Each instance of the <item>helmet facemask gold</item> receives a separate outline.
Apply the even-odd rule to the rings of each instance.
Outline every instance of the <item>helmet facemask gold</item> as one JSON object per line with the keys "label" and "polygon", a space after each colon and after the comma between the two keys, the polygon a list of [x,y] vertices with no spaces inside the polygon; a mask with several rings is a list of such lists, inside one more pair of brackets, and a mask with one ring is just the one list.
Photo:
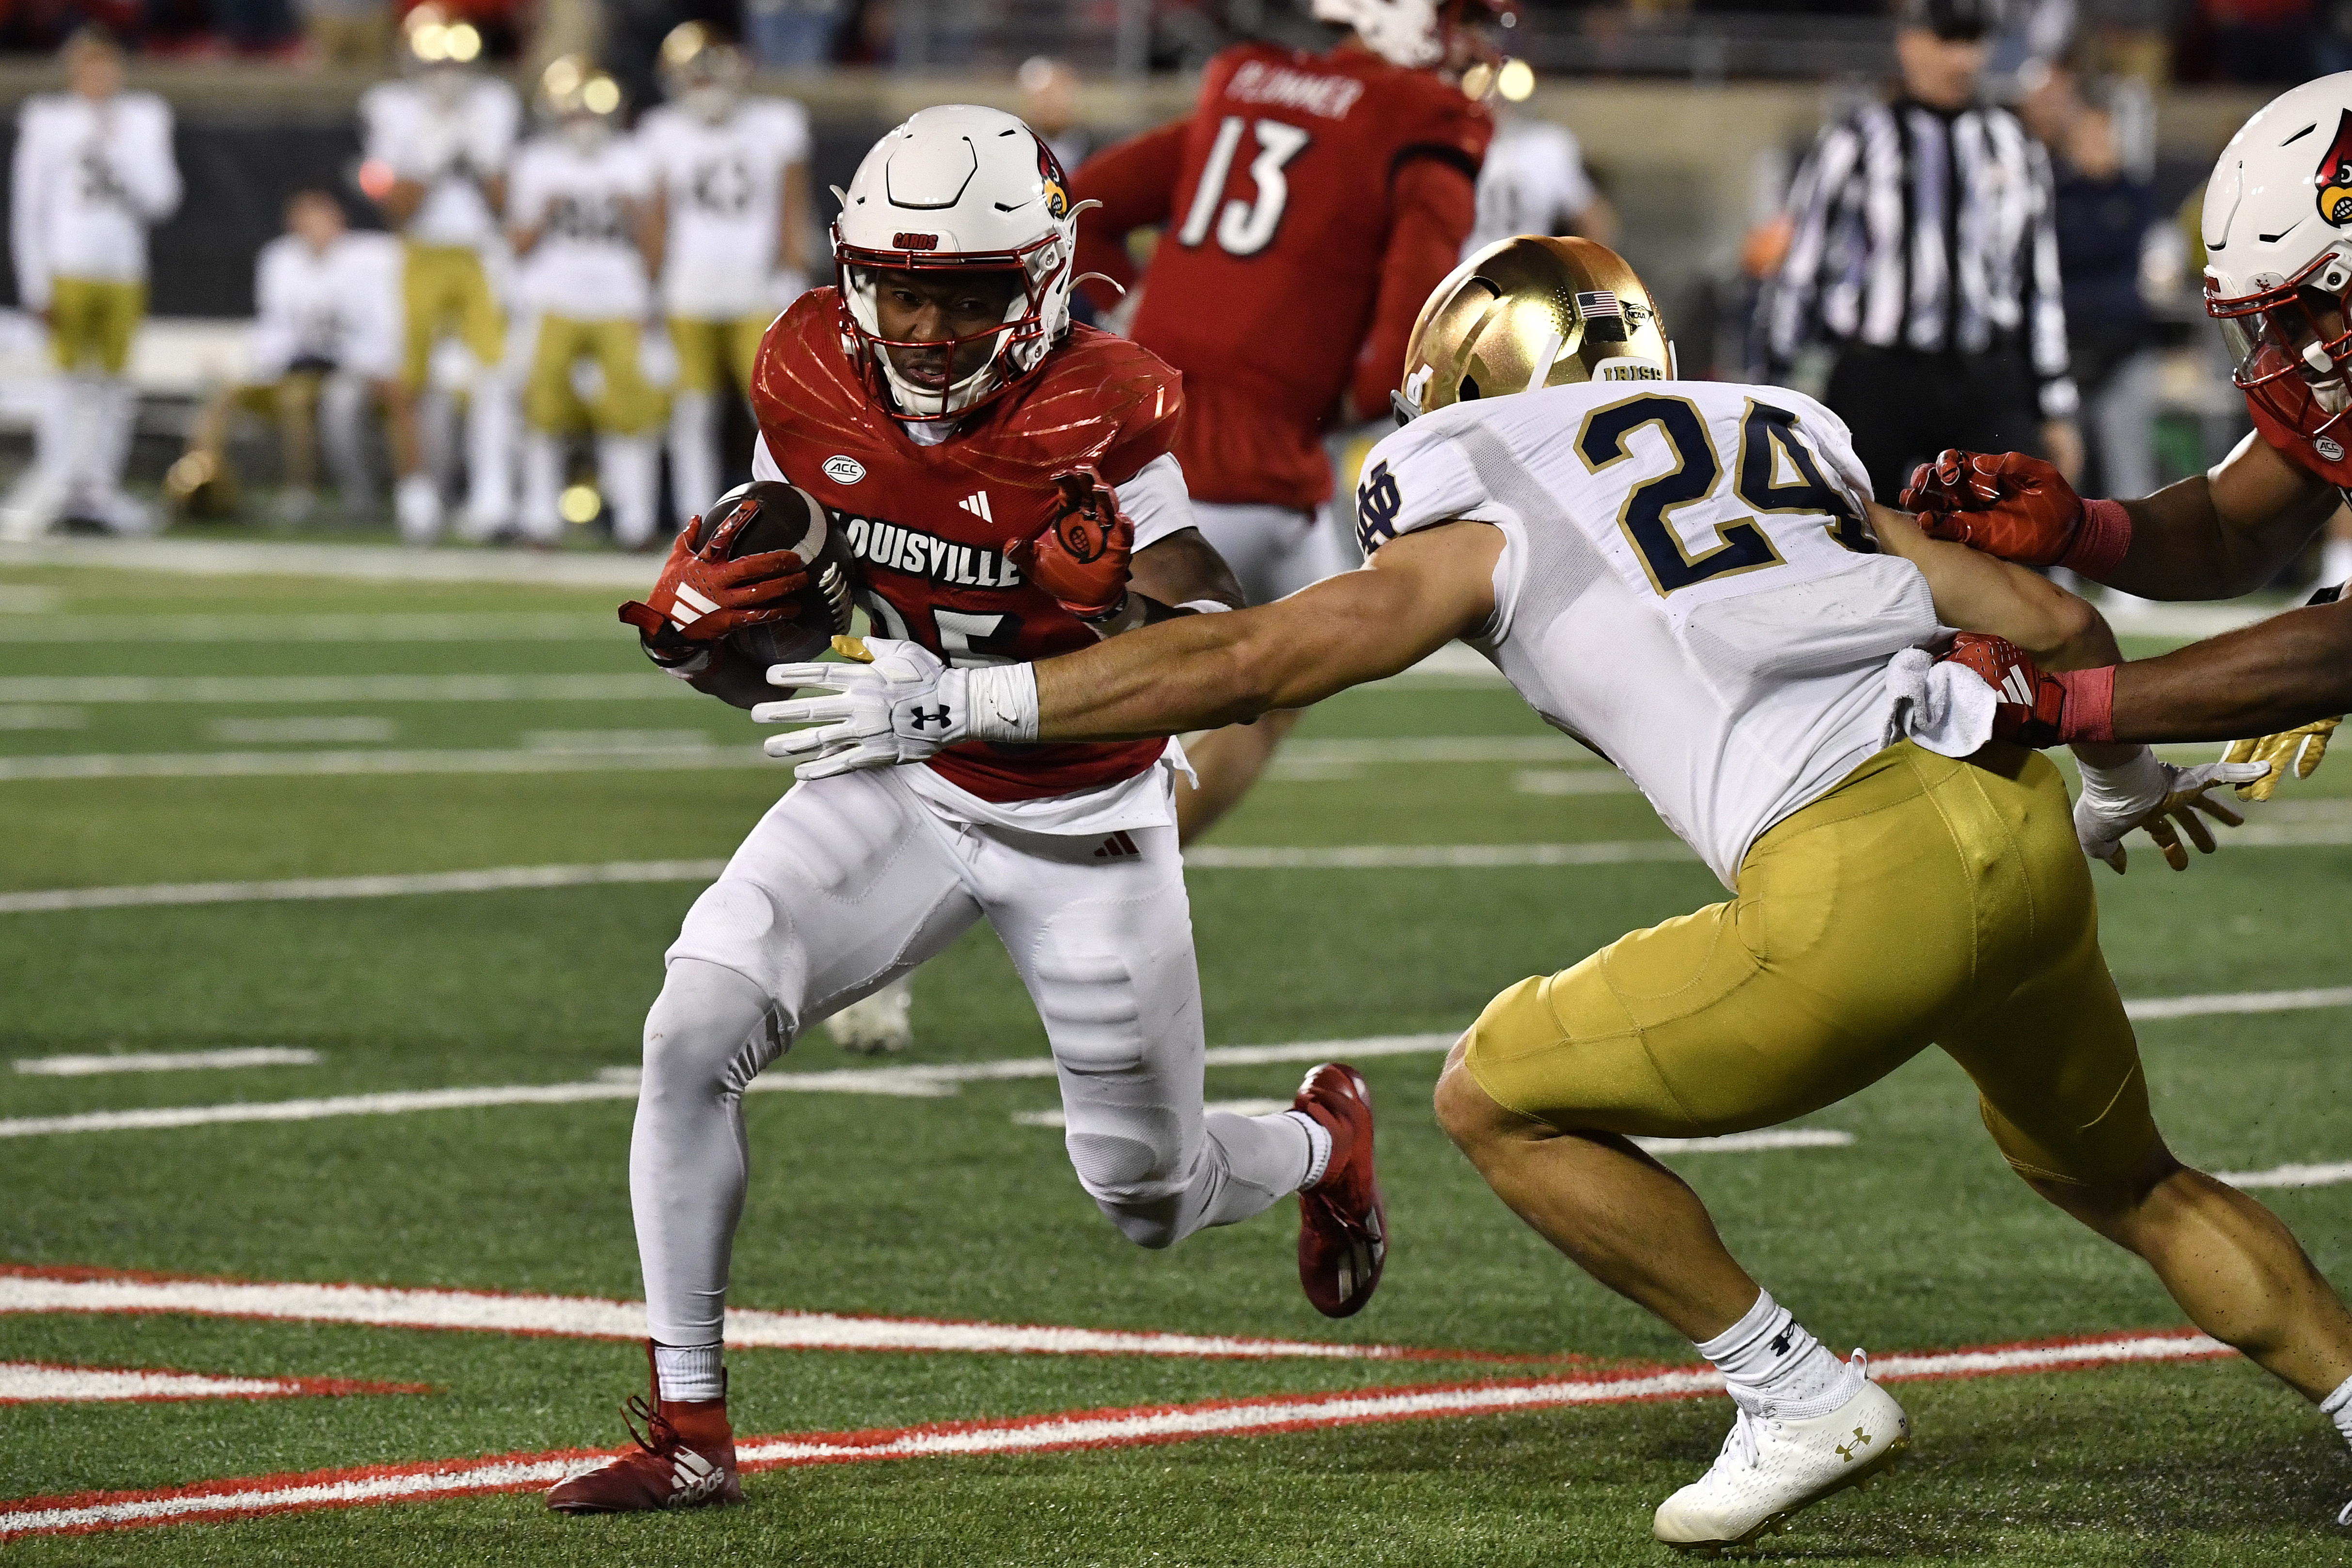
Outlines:
{"label": "helmet facemask gold", "polygon": [[1580,383],[1664,381],[1675,376],[1674,354],[1651,294],[1633,269],[1611,249],[1587,239],[1523,236],[1499,242],[1476,253],[1443,281],[1423,305],[1407,348],[1402,388],[1391,397],[1398,425],[1452,404]]}

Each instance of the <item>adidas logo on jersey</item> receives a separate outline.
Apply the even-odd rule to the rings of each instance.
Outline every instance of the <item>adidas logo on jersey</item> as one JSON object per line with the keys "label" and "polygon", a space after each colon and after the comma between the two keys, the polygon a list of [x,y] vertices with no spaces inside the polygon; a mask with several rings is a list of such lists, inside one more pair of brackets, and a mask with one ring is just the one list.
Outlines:
{"label": "adidas logo on jersey", "polygon": [[979,517],[985,521],[992,522],[993,521],[987,492],[982,489],[959,502],[961,509]]}
{"label": "adidas logo on jersey", "polygon": [[[1020,585],[1024,578],[1001,551],[957,543],[919,530],[828,509],[857,561],[921,577],[942,585],[1007,589]],[[984,490],[959,505],[991,522]]]}
{"label": "adidas logo on jersey", "polygon": [[1121,830],[1106,838],[1101,846],[1093,851],[1093,858],[1108,859],[1140,856],[1141,851],[1126,831]]}

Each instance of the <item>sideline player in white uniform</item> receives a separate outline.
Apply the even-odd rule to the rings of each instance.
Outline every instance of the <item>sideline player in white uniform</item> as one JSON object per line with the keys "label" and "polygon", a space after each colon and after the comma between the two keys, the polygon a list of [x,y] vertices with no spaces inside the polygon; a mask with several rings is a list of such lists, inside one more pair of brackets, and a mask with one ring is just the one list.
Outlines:
{"label": "sideline player in white uniform", "polygon": [[[512,87],[478,68],[483,44],[478,29],[427,3],[412,9],[402,21],[401,61],[407,79],[370,87],[359,103],[365,151],[361,182],[403,238],[404,385],[420,403],[428,443],[440,453],[451,450],[452,402],[432,381],[436,349],[447,338],[461,342],[472,364],[465,384],[468,495],[459,531],[468,540],[487,540],[513,525],[513,392],[504,368],[506,324],[495,281],[506,264],[499,231],[508,166],[520,128],[521,103]],[[442,530],[442,500],[435,483],[420,475],[403,482],[394,507],[404,541],[430,544]]]}
{"label": "sideline player in white uniform", "polygon": [[2156,1130],[2131,1029],[2102,956],[2084,851],[2254,767],[2168,768],[2137,747],[2084,749],[2086,797],[2074,814],[2055,767],[1996,733],[2026,717],[1978,675],[2000,645],[1979,637],[1968,662],[1934,663],[1926,649],[1955,625],[2009,636],[2056,668],[2113,661],[2114,638],[2087,605],[2026,572],[1925,537],[1903,515],[1868,507],[1869,484],[1841,422],[1814,400],[1776,388],[1677,381],[1646,289],[1615,255],[1588,241],[1520,237],[1471,259],[1425,306],[1407,357],[1406,426],[1376,448],[1357,499],[1369,565],[1271,606],[1171,625],[1044,663],[946,671],[902,648],[815,681],[846,693],[773,704],[769,716],[827,724],[770,742],[808,777],[920,759],[937,742],[1046,743],[1157,734],[1301,704],[1403,668],[1456,636],[1471,640],[1547,721],[1616,763],[1736,898],[1619,941],[1569,969],[1502,992],[1455,1047],[1436,1092],[1439,1119],[1506,1203],[1589,1273],[1670,1323],[1723,1372],[1738,1413],[1719,1458],[1656,1511],[1658,1539],[1694,1551],[1749,1542],[1791,1513],[1884,1469],[1909,1443],[1908,1416],[1853,1358],[1838,1359],[1732,1259],[1693,1190],[1630,1140],[1718,1134],[1774,1123],[1846,1098],[1936,1042],[1971,1074],[2000,1151],[2041,1196],[2148,1261],[2189,1317],[2317,1404],[2352,1389],[2352,1315],[2278,1220],[2252,1198],[2176,1161]]}
{"label": "sideline player in white uniform", "polygon": [[[686,917],[645,1030],[645,1066],[629,1168],[657,1382],[646,1447],[555,1488],[548,1504],[563,1512],[625,1511],[726,1500],[738,1494],[719,1352],[730,1254],[747,1185],[740,1093],[813,1020],[929,958],[982,919],[997,929],[1036,1005],[1060,1079],[1070,1161],[1085,1190],[1128,1239],[1156,1249],[1301,1194],[1298,1277],[1318,1310],[1347,1316],[1372,1297],[1384,1251],[1369,1095],[1352,1068],[1318,1065],[1289,1110],[1249,1118],[1204,1107],[1202,1012],[1171,798],[1180,749],[1150,741],[1139,745],[964,750],[925,768],[797,784],[763,818]],[[975,662],[1088,646],[1154,619],[1224,610],[1240,591],[1197,531],[1171,447],[1182,410],[1181,378],[1144,349],[1068,321],[1075,216],[1053,154],[1016,119],[989,108],[923,110],[877,144],[848,185],[834,236],[841,288],[807,294],[766,335],[753,384],[762,478],[786,480],[859,560],[860,595],[877,620]],[[653,658],[711,694],[749,706],[773,691],[724,639],[740,626],[793,613],[812,586],[789,552],[728,560],[729,545],[763,500],[734,501],[681,534],[650,603],[623,608]]]}
{"label": "sideline player in white uniform", "polygon": [[0,508],[0,536],[35,538],[68,512],[85,514],[118,533],[145,533],[154,527],[152,510],[124,493],[121,483],[137,417],[138,390],[126,375],[131,342],[146,307],[147,229],[176,210],[183,188],[173,153],[171,110],[155,94],[123,91],[121,51],[108,37],[91,28],[74,35],[61,51],[71,90],[29,98],[21,110],[12,171],[10,234],[20,301],[48,328],[55,373],[43,393],[34,465]]}
{"label": "sideline player in white uniform", "polygon": [[262,247],[256,264],[257,318],[251,333],[247,378],[209,397],[191,427],[188,451],[166,474],[165,491],[190,511],[226,510],[236,482],[225,453],[230,421],[240,409],[275,419],[280,433],[286,479],[278,508],[281,521],[299,523],[314,511],[317,447],[327,447],[347,511],[363,511],[371,502],[361,426],[371,401],[383,409],[394,467],[404,484],[422,473],[412,402],[400,382],[399,245],[385,233],[351,233],[340,203],[325,190],[299,191],[287,204],[288,232]]}
{"label": "sideline player in white uniform", "polygon": [[618,132],[622,94],[614,80],[577,57],[562,57],[543,72],[539,110],[551,129],[527,143],[516,159],[509,209],[511,242],[521,265],[520,291],[533,315],[533,344],[524,392],[526,432],[520,531],[534,542],[551,543],[562,535],[563,438],[584,428],[595,434],[598,473],[617,542],[633,549],[652,542],[656,528],[660,395],[644,374],[644,329],[654,307],[650,279],[659,266],[661,243],[651,166],[639,142]]}
{"label": "sideline player in white uniform", "polygon": [[1532,118],[1520,110],[1495,103],[1496,131],[1480,168],[1475,193],[1475,225],[1461,253],[1465,259],[1494,244],[1518,235],[1579,236],[1613,246],[1618,225],[1613,206],[1593,184],[1584,163],[1580,142],[1566,125]]}
{"label": "sideline player in white uniform", "polygon": [[714,37],[704,23],[688,22],[671,30],[659,56],[667,103],[646,113],[636,129],[659,180],[658,209],[664,225],[661,302],[678,364],[669,426],[673,518],[679,526],[720,491],[719,400],[729,384],[748,396],[752,363],[766,326],[807,287],[809,254],[808,117],[802,106],[786,99],[743,97],[744,61],[739,48]]}

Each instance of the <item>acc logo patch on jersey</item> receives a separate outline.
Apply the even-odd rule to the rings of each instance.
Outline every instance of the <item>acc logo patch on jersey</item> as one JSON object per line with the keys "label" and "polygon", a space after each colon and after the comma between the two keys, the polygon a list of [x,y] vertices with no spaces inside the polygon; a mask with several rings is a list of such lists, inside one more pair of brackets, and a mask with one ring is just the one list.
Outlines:
{"label": "acc logo patch on jersey", "polygon": [[2352,221],[2352,109],[2342,112],[2334,140],[2315,174],[2319,216],[2331,226],[2340,227]]}
{"label": "acc logo patch on jersey", "polygon": [[1368,469],[1357,489],[1358,532],[1360,545],[1367,557],[1395,535],[1395,523],[1402,511],[1402,492],[1385,460],[1375,463]]}
{"label": "acc logo patch on jersey", "polygon": [[863,465],[856,459],[845,455],[836,455],[827,458],[821,466],[822,470],[828,478],[842,485],[853,485],[863,479],[866,471]]}

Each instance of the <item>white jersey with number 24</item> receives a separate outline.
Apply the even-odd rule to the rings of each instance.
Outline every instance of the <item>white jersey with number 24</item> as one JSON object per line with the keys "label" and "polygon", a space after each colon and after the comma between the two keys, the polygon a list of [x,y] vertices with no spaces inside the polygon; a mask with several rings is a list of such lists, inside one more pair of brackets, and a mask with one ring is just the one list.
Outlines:
{"label": "white jersey with number 24", "polygon": [[1581,384],[1451,405],[1416,419],[1372,449],[1357,496],[1359,530],[1368,555],[1398,535],[1462,518],[1495,524],[1507,541],[1496,570],[1496,616],[1473,641],[1547,721],[1593,748],[1627,773],[1666,823],[1731,888],[1748,847],[1771,825],[1820,797],[1886,742],[1892,707],[1885,668],[1896,654],[1943,637],[1925,577],[1906,561],[1874,552],[1864,516],[1870,485],[1842,420],[1816,401],[1790,390],[1706,381]]}

